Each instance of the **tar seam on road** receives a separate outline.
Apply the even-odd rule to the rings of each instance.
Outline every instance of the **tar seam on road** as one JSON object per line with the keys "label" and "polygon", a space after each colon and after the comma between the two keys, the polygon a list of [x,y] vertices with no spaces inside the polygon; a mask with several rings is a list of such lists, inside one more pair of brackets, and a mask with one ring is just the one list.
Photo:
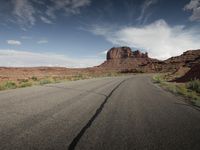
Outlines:
{"label": "tar seam on road", "polygon": [[103,102],[100,106],[96,111],[95,113],[90,119],[87,123],[80,131],[72,141],[69,146],[68,149],[69,150],[74,150],[76,146],[80,140],[82,136],[83,136],[86,131],[92,124],[101,112],[103,109],[108,100],[115,90],[124,82],[129,79],[131,79],[129,78],[127,79],[126,79],[122,81],[112,90],[108,96],[106,96],[105,100]]}

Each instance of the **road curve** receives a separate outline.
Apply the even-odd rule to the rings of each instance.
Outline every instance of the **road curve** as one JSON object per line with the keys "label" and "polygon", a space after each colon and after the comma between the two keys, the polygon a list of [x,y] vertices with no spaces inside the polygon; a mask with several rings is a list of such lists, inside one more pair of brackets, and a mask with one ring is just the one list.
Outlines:
{"label": "road curve", "polygon": [[66,83],[45,85],[47,86],[25,88],[0,92],[0,150],[71,150],[75,149],[80,150],[180,150],[200,150],[200,111],[185,103],[181,98],[168,93],[152,83],[149,75],[134,75],[136,76],[112,77],[102,78],[78,81]]}

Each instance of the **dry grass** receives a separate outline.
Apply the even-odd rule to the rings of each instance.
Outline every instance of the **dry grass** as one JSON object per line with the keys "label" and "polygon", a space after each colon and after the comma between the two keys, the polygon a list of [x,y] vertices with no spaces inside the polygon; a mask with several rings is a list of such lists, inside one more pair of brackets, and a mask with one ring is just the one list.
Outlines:
{"label": "dry grass", "polygon": [[112,72],[108,72],[106,73],[99,74],[91,73],[80,73],[72,75],[60,76],[48,76],[40,78],[36,77],[38,76],[33,76],[27,79],[21,79],[13,81],[8,81],[0,82],[0,90],[4,90],[20,88],[30,87],[36,85],[44,85],[54,83],[66,82],[70,81],[74,81],[86,79],[102,77],[110,77],[122,75],[120,73]]}
{"label": "dry grass", "polygon": [[166,76],[164,75],[157,75],[153,77],[154,83],[156,83],[158,84],[165,89],[175,94],[178,94],[183,96],[189,100],[189,102],[190,102],[195,105],[200,106],[200,95],[199,91],[200,87],[200,81],[197,81],[197,80],[186,83],[181,83],[167,82],[167,81],[164,77]]}

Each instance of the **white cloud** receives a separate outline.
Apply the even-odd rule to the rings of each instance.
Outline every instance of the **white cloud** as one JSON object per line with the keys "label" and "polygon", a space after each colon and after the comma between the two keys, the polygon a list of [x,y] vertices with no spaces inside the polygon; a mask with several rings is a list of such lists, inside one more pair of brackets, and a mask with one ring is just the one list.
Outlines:
{"label": "white cloud", "polygon": [[141,49],[147,51],[151,57],[157,58],[160,59],[164,59],[168,58],[172,56],[180,55],[183,52],[189,49],[199,49],[200,47],[200,43],[199,41],[200,37],[197,29],[192,29],[194,28],[188,29],[184,28],[184,26],[170,26],[163,20],[158,20],[151,24],[139,27],[132,26],[128,27],[124,27],[117,30],[106,32],[96,32],[99,31],[107,31],[107,27],[106,29],[100,27],[96,27],[91,31],[95,34],[103,36],[110,42],[115,45],[120,46],[129,46],[135,48]]}
{"label": "white cloud", "polygon": [[48,40],[41,40],[36,43],[40,44],[44,44],[48,43]]}
{"label": "white cloud", "polygon": [[52,24],[53,22],[47,18],[42,16],[40,18],[44,23],[48,24]]}
{"label": "white cloud", "polygon": [[21,45],[21,42],[16,40],[7,40],[7,44],[12,45]]}
{"label": "white cloud", "polygon": [[190,20],[193,21],[197,21],[195,20],[200,21],[200,0],[191,0],[190,3],[187,4],[184,8],[184,10],[187,10],[192,11],[192,15],[190,16]]}
{"label": "white cloud", "polygon": [[107,54],[108,50],[106,50],[99,53],[99,55],[101,55],[105,56]]}
{"label": "white cloud", "polygon": [[95,66],[101,64],[104,60],[100,58],[96,57],[86,58],[79,58],[73,59],[73,58],[62,55],[60,55],[49,53],[35,53],[26,51],[8,50],[0,50],[0,66],[9,67],[32,67],[43,66],[47,66],[52,67],[50,66],[66,67],[71,68],[71,67],[75,68],[90,67]]}
{"label": "white cloud", "polygon": [[17,19],[17,21],[23,28],[34,25],[36,21],[35,17],[34,16],[34,15],[36,12],[34,8],[30,2],[31,1],[25,0],[12,0],[12,1],[14,5],[14,9],[13,13],[16,15]]}

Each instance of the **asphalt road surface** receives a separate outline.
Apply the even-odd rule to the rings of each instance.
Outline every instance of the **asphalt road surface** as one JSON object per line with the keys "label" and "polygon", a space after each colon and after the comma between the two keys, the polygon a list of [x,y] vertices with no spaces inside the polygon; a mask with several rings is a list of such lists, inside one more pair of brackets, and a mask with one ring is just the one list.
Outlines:
{"label": "asphalt road surface", "polygon": [[75,149],[80,150],[200,150],[200,111],[184,102],[180,97],[175,96],[170,93],[163,90],[152,83],[149,75],[134,75],[136,76],[114,77],[102,78],[65,83],[19,89],[0,92],[0,150],[71,150]]}

